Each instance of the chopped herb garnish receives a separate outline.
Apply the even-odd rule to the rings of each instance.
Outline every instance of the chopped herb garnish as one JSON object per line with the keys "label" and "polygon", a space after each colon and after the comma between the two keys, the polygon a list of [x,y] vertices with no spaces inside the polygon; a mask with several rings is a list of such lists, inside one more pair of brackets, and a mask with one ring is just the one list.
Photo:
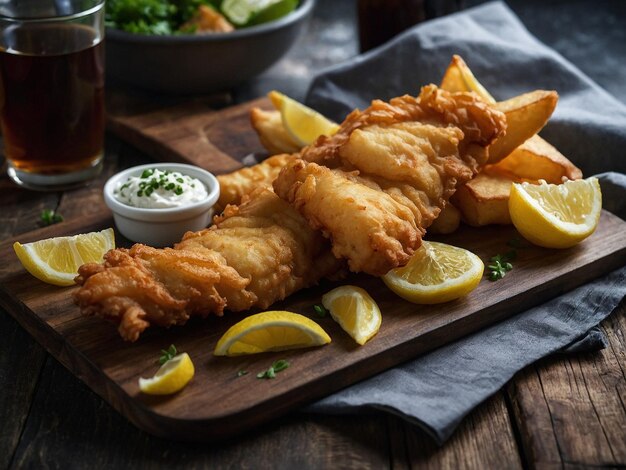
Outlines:
{"label": "chopped herb garnish", "polygon": [[137,192],[137,196],[140,197],[142,197],[144,193],[144,191],[142,190],[138,190]]}
{"label": "chopped herb garnish", "polygon": [[161,355],[159,359],[159,363],[162,365],[173,358],[173,357],[177,355],[177,351],[176,347],[172,344],[167,350],[161,350]]}
{"label": "chopped herb garnish", "polygon": [[290,366],[289,362],[285,360],[276,361],[266,370],[257,374],[257,379],[272,379],[276,377],[276,373],[280,372],[286,369]]}
{"label": "chopped herb garnish", "polygon": [[43,226],[47,226],[61,222],[64,220],[61,214],[58,213],[50,209],[46,209],[41,212],[40,216],[40,220]]}
{"label": "chopped herb garnish", "polygon": [[324,306],[316,304],[313,307],[314,310],[317,315],[322,318],[327,316],[328,312]]}
{"label": "chopped herb garnish", "polygon": [[511,250],[503,255],[499,254],[489,259],[491,264],[488,265],[489,272],[488,273],[489,280],[494,281],[501,279],[505,276],[507,272],[513,269],[511,262],[516,258],[517,254],[516,250]]}
{"label": "chopped herb garnish", "polygon": [[181,186],[177,186],[174,191],[176,195],[181,195],[183,192],[183,188]]}
{"label": "chopped herb garnish", "polygon": [[148,178],[154,174],[154,169],[147,169],[143,171],[141,175],[141,178],[144,179]]}
{"label": "chopped herb garnish", "polygon": [[240,377],[248,374],[248,371],[244,370],[239,370],[237,373],[237,377]]}

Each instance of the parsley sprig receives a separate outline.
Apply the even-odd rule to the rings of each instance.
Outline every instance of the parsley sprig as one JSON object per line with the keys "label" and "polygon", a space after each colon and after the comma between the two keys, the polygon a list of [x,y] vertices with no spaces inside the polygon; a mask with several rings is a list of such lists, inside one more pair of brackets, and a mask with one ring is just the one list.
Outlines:
{"label": "parsley sprig", "polygon": [[496,281],[503,278],[507,272],[513,269],[512,261],[516,258],[517,254],[516,250],[512,250],[504,254],[499,254],[495,256],[490,258],[490,263],[492,263],[488,265],[488,276],[490,281]]}
{"label": "parsley sprig", "polygon": [[268,369],[257,374],[257,379],[273,379],[276,377],[276,373],[280,372],[286,369],[290,366],[289,362],[283,359],[274,362]]}
{"label": "parsley sprig", "polygon": [[316,314],[321,318],[323,318],[327,316],[328,312],[328,310],[322,305],[317,304],[313,306],[313,308]]}
{"label": "parsley sprig", "polygon": [[159,364],[163,365],[164,364],[168,361],[174,358],[177,354],[177,350],[175,346],[176,345],[171,344],[167,350],[161,350],[161,355],[159,359]]}
{"label": "parsley sprig", "polygon": [[62,215],[51,209],[46,209],[41,212],[40,217],[41,224],[44,226],[47,226],[61,222],[64,220]]}

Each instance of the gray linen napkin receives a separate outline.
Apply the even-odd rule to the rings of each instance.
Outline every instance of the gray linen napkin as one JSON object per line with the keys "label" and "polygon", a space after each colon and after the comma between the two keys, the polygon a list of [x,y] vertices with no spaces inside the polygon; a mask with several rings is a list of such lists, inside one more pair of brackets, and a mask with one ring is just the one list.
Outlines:
{"label": "gray linen napkin", "polygon": [[[497,2],[419,25],[382,47],[323,73],[315,79],[307,97],[307,104],[338,120],[355,107],[365,107],[372,98],[388,98],[406,93],[418,94],[420,84],[439,83],[452,54],[460,54],[468,63],[477,77],[498,100],[538,88],[557,90],[561,96],[556,112],[542,135],[564,153],[588,175],[605,171],[600,177],[606,209],[626,219],[626,176],[622,173],[626,172],[626,107],[601,88],[561,56],[535,39],[504,4]],[[334,394],[308,407],[306,411],[332,413],[350,413],[368,409],[386,410],[422,427],[440,444],[449,437],[467,413],[502,387],[515,373],[538,359],[558,351],[569,353],[603,348],[606,344],[603,333],[594,326],[607,317],[626,295],[626,266],[610,274],[553,300]]]}

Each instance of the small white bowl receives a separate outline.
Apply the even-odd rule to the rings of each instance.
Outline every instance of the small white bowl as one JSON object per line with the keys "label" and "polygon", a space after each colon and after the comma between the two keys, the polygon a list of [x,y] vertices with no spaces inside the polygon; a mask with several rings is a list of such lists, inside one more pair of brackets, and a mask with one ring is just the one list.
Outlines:
{"label": "small white bowl", "polygon": [[[104,187],[104,199],[107,206],[112,210],[115,223],[120,233],[129,240],[157,247],[169,246],[181,240],[184,233],[188,231],[197,231],[207,227],[213,214],[213,205],[217,202],[220,192],[219,183],[213,174],[196,166],[173,163],[153,163],[133,167],[116,174],[107,181]],[[114,191],[119,182],[123,182],[132,176],[140,176],[145,169],[157,169],[175,171],[199,180],[205,185],[208,195],[203,201],[174,208],[139,208],[127,205],[117,200],[114,196]]]}

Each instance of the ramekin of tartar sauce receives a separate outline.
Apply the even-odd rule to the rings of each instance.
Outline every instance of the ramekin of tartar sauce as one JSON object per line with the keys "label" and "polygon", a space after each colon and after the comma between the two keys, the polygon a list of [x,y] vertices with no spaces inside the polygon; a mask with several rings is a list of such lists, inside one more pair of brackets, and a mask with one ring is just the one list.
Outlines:
{"label": "ramekin of tartar sauce", "polygon": [[104,197],[106,205],[112,210],[116,226],[120,233],[129,240],[157,247],[168,246],[180,241],[186,231],[198,231],[208,226],[213,213],[213,206],[219,198],[219,183],[213,174],[196,166],[173,163],[154,163],[130,168],[111,177],[104,186]]}

